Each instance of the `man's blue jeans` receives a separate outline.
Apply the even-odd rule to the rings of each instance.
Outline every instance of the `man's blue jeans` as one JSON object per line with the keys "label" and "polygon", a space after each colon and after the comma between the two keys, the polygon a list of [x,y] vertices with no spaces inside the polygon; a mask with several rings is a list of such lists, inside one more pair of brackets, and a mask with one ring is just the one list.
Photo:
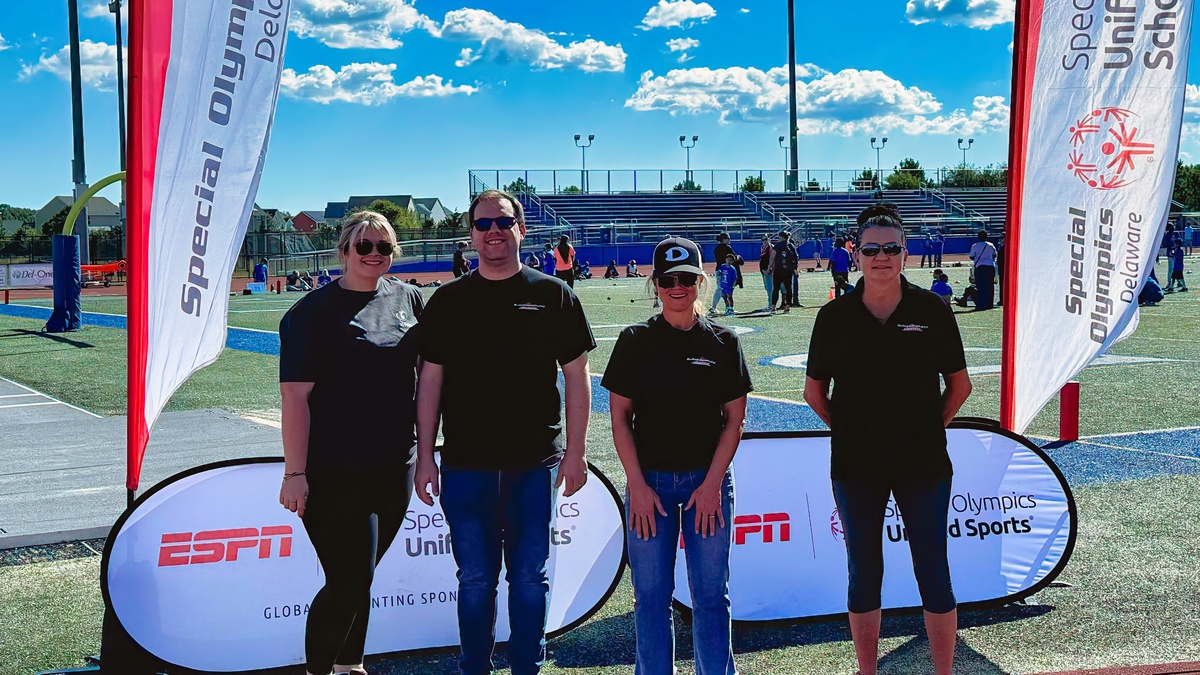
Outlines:
{"label": "man's blue jeans", "polygon": [[513,675],[536,675],[545,659],[545,627],[549,596],[548,565],[552,511],[554,470],[544,468],[522,471],[479,471],[442,468],[440,501],[453,540],[452,551],[458,570],[458,617],[460,636],[459,670],[462,675],[486,675],[493,672],[497,594],[502,554],[507,571],[510,634],[507,653]]}
{"label": "man's blue jeans", "polygon": [[658,496],[668,515],[664,517],[655,510],[656,535],[648,540],[639,539],[633,530],[627,531],[628,553],[634,591],[636,646],[635,675],[671,675],[674,671],[674,633],[671,603],[675,584],[676,554],[682,530],[689,586],[693,608],[692,626],[696,675],[735,675],[731,636],[730,604],[728,586],[734,493],[732,473],[726,472],[721,489],[725,527],[718,527],[714,535],[703,537],[695,531],[695,507],[684,512],[683,507],[706,476],[707,469],[689,472],[645,472],[645,480]]}

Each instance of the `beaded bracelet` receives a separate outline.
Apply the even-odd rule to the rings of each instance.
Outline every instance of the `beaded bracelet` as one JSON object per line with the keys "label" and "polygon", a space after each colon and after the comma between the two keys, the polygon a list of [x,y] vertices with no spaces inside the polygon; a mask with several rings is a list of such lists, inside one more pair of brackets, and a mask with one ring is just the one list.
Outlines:
{"label": "beaded bracelet", "polygon": [[290,479],[298,476],[302,476],[306,475],[305,472],[296,472],[292,473],[288,473],[284,475],[283,479],[285,482]]}

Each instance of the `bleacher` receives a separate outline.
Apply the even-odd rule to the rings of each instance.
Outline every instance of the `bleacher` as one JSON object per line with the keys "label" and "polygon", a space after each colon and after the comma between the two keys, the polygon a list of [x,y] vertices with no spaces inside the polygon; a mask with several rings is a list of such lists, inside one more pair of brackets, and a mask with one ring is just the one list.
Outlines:
{"label": "bleacher", "polygon": [[958,204],[968,212],[973,211],[988,217],[991,231],[1002,231],[1006,222],[1007,198],[1007,191],[1002,188],[942,188],[940,192],[949,203],[946,208],[954,210]]}
{"label": "bleacher", "polygon": [[553,235],[559,230],[570,233],[575,241],[586,243],[592,242],[619,243],[654,242],[670,234],[708,240],[719,231],[728,231],[734,239],[755,239],[762,233],[777,230],[779,226],[769,215],[763,218],[742,203],[736,193],[698,193],[630,194],[582,194],[518,195],[526,211],[527,221],[531,227],[544,228],[547,234]]}
{"label": "bleacher", "polygon": [[[567,233],[579,244],[653,243],[671,234],[708,242],[720,231],[728,231],[734,241],[757,240],[761,234],[786,229],[804,240],[823,237],[853,227],[857,214],[876,199],[869,191],[827,192],[815,191],[799,193],[733,193],[711,192],[686,193],[566,194],[518,194],[525,208],[528,223],[543,241]],[[896,204],[913,236],[933,229],[948,235],[970,236],[981,227],[998,234],[1004,228],[1005,190],[920,190],[884,191],[884,199]]]}

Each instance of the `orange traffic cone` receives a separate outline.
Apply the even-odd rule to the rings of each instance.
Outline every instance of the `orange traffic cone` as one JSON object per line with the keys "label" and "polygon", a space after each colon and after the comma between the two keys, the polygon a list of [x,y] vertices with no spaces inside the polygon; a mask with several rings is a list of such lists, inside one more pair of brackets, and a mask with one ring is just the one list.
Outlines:
{"label": "orange traffic cone", "polygon": [[830,300],[834,300],[835,298],[835,294],[834,287],[830,287],[829,290],[829,295],[828,299]]}

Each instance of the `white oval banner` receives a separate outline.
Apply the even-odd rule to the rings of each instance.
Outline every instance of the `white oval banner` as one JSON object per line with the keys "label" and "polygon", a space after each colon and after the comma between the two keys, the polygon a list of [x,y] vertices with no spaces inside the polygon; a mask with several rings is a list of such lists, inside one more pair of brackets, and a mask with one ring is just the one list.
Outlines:
{"label": "white oval banner", "polygon": [[[117,522],[105,548],[102,586],[105,598],[126,631],[141,647],[170,664],[203,671],[238,672],[303,663],[306,607],[323,583],[323,574],[300,519],[277,503],[282,460],[239,460],[205,466],[174,476],[151,489]],[[449,532],[437,502],[431,508],[413,498],[403,528],[375,572],[367,653],[376,654],[458,645],[456,568],[451,553]],[[591,467],[592,479],[571,498],[556,498],[549,566],[551,593],[547,631],[560,634],[583,622],[605,602],[620,579],[625,561],[622,507],[615,489],[595,467]],[[501,571],[496,639],[507,640],[507,588]]]}
{"label": "white oval banner", "polygon": [[[746,434],[735,458],[735,516],[729,581],[733,620],[762,621],[813,617],[845,613],[847,598],[846,552],[830,482],[830,439],[827,432]],[[949,452],[954,468],[951,507],[948,515],[949,559],[955,596],[961,605],[1010,601],[1024,597],[1049,584],[1065,565],[1074,544],[1077,526],[1073,498],[1064,478],[1048,457],[1026,439],[984,424],[956,421],[948,431]],[[902,521],[893,501],[889,501],[883,534],[885,566],[882,600],[884,609],[919,608],[921,604]],[[677,557],[675,599],[686,608],[691,606],[683,555]]]}

